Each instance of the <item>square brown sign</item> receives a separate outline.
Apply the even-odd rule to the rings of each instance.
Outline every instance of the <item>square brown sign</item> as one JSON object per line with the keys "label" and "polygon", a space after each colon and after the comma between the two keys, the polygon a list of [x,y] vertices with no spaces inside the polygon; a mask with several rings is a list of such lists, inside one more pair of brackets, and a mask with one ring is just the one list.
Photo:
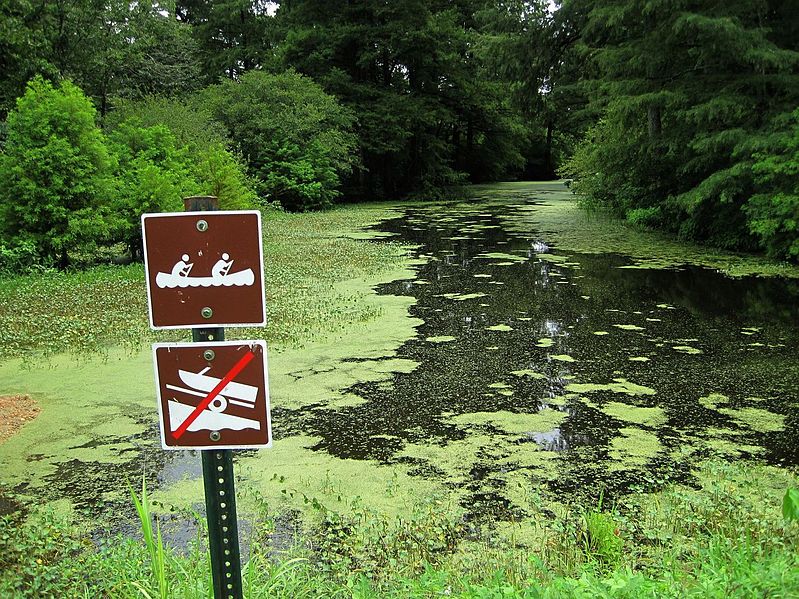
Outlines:
{"label": "square brown sign", "polygon": [[264,292],[261,216],[258,211],[217,211],[150,214],[141,215],[150,324],[153,329],[166,329],[190,327],[259,326],[266,323]]}
{"label": "square brown sign", "polygon": [[152,345],[162,444],[163,449],[238,449],[271,447],[271,424],[268,385],[266,343],[259,340],[192,343],[161,343]]}

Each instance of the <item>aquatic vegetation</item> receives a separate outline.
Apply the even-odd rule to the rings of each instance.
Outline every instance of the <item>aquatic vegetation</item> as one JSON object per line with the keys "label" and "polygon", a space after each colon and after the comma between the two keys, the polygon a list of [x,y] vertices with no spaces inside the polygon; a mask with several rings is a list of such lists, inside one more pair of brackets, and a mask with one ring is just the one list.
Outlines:
{"label": "aquatic vegetation", "polygon": [[585,383],[570,383],[565,386],[565,390],[574,393],[591,393],[605,391],[611,391],[617,393],[623,393],[629,395],[655,395],[655,390],[651,388],[633,383],[623,378],[615,378],[612,382],[607,384]]}
{"label": "aquatic vegetation", "polygon": [[785,418],[783,415],[774,413],[769,411],[753,407],[744,407],[746,408],[733,409],[727,408],[719,409],[719,412],[731,417],[742,425],[761,433],[774,432],[783,430]]}
{"label": "aquatic vegetation", "polygon": [[529,377],[535,379],[544,379],[548,378],[545,375],[533,370],[526,369],[522,370],[511,371],[511,374],[521,377]]}
{"label": "aquatic vegetation", "polygon": [[615,324],[612,326],[619,328],[623,330],[634,331],[640,331],[645,330],[644,328],[637,325],[631,324]]}
{"label": "aquatic vegetation", "polygon": [[563,362],[575,362],[576,360],[572,356],[565,354],[557,354],[555,355],[551,355],[549,356],[551,359]]}
{"label": "aquatic vegetation", "polygon": [[624,427],[619,430],[619,435],[612,439],[609,450],[609,455],[619,463],[611,465],[611,469],[622,469],[645,465],[664,449],[658,438],[654,433],[635,427]]}
{"label": "aquatic vegetation", "polygon": [[680,352],[688,354],[700,354],[704,352],[702,350],[688,345],[678,345],[676,346],[672,346],[673,349]]}
{"label": "aquatic vegetation", "polygon": [[454,341],[458,338],[452,336],[446,335],[436,336],[426,337],[425,340],[432,343],[442,343]]}
{"label": "aquatic vegetation", "polygon": [[667,419],[666,415],[663,409],[659,407],[641,407],[618,402],[607,402],[601,406],[601,410],[610,416],[626,422],[653,427],[657,427],[666,423]]}
{"label": "aquatic vegetation", "polygon": [[443,297],[457,301],[463,301],[480,297],[484,297],[488,294],[481,292],[474,292],[476,293],[461,294],[457,293],[453,293],[443,294]]}
{"label": "aquatic vegetation", "polygon": [[[530,254],[532,239],[550,241],[547,227],[531,236],[512,230],[513,209],[490,199],[478,205],[486,226],[457,236],[478,213],[465,214],[447,206],[413,206],[401,213],[371,207],[354,219],[345,210],[275,224],[274,253],[288,252],[275,288],[286,294],[271,321],[292,317],[285,331],[270,330],[270,381],[273,397],[275,449],[238,456],[243,513],[253,513],[261,500],[309,527],[331,517],[327,531],[343,537],[348,555],[387,556],[370,543],[388,515],[401,517],[419,499],[437,493],[454,507],[445,517],[489,527],[496,543],[535,510],[529,504],[531,494],[541,494],[540,509],[557,513],[563,536],[547,536],[544,523],[534,532],[538,541],[569,538],[575,565],[588,559],[577,545],[580,511],[562,521],[560,508],[574,502],[592,506],[601,487],[617,501],[676,481],[691,483],[695,461],[712,454],[738,458],[760,454],[777,463],[794,464],[795,409],[783,400],[795,396],[798,369],[791,290],[759,281],[730,281],[711,271],[624,269],[627,257],[572,253],[551,242],[547,254]],[[146,356],[109,348],[106,363],[91,359],[92,377],[72,370],[75,358],[58,356],[23,373],[18,362],[0,364],[0,379],[11,390],[34,392],[46,411],[64,406],[67,415],[46,417],[36,432],[24,432],[0,447],[3,485],[18,487],[23,499],[70,492],[90,504],[119,501],[115,488],[124,474],[138,476],[146,465],[155,506],[183,508],[203,493],[191,455],[164,457],[153,444],[151,384]],[[394,234],[389,242],[350,239],[345,230],[377,214],[401,216],[379,226]],[[362,517],[372,521],[365,554],[352,553],[356,540],[346,530]],[[301,252],[350,253],[315,259],[310,265],[298,264]],[[641,534],[618,512],[625,543]],[[77,473],[91,468],[91,488],[76,486]],[[126,381],[124,390],[109,398],[107,381]],[[708,355],[687,355],[672,346],[703,347]],[[83,419],[98,417],[97,432],[83,426]],[[114,434],[113,423],[119,415],[125,437]],[[348,264],[361,253],[368,254],[362,266]],[[474,261],[477,252],[503,254]],[[73,445],[67,432],[78,430]]]}

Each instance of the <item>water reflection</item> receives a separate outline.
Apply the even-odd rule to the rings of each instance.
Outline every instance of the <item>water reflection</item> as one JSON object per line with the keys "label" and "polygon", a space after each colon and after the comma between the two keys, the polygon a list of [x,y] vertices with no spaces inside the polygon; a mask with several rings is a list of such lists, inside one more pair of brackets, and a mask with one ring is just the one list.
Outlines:
{"label": "water reflection", "polygon": [[[363,382],[349,390],[367,400],[364,404],[344,409],[288,413],[297,430],[322,438],[316,448],[340,457],[405,463],[404,448],[422,443],[446,447],[487,433],[495,450],[528,444],[546,452],[557,452],[558,459],[548,471],[520,456],[515,466],[560,492],[571,492],[589,479],[594,490],[603,486],[617,492],[666,470],[672,479],[688,470],[671,452],[680,447],[708,445],[707,430],[726,430],[738,444],[757,448],[761,457],[780,464],[799,464],[795,440],[797,433],[799,284],[778,279],[731,279],[711,270],[694,267],[664,270],[629,269],[629,259],[618,255],[564,254],[540,231],[507,231],[505,226],[522,207],[494,201],[483,205],[410,209],[406,215],[380,227],[419,247],[418,254],[430,258],[419,270],[417,279],[380,286],[379,293],[414,296],[411,315],[423,320],[416,338],[401,346],[398,355],[421,364],[412,372],[395,374],[389,386]],[[452,479],[470,479],[473,510],[512,511],[500,488],[484,486],[507,467],[490,452],[476,449],[474,456],[464,456],[464,471]],[[784,430],[763,432],[735,415],[703,406],[699,399],[713,393],[723,394],[737,411],[750,407],[784,417]],[[415,459],[419,476],[447,476],[437,464]],[[469,414],[501,413],[506,422],[468,424]],[[539,415],[533,431],[519,423]],[[465,415],[467,420],[456,425],[452,416]],[[444,344],[427,340],[454,337]]]}

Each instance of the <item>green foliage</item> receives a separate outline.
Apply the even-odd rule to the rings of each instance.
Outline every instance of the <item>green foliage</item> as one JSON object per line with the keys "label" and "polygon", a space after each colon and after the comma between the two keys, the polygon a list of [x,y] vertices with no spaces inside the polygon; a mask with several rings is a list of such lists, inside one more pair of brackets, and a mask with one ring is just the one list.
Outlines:
{"label": "green foliage", "polygon": [[[381,309],[366,297],[370,285],[340,288],[334,284],[360,276],[374,282],[382,275],[404,266],[408,249],[398,244],[368,242],[350,238],[355,232],[391,214],[381,207],[350,206],[319,213],[292,214],[271,210],[266,212],[263,220],[265,277],[268,283],[269,326],[265,329],[240,333],[262,335],[271,344],[277,343],[285,347],[297,347],[339,332],[355,323],[372,321],[381,315]],[[76,272],[47,272],[35,275],[0,278],[0,304],[5,308],[0,313],[0,359],[19,357],[35,360],[57,353],[68,352],[80,356],[104,351],[110,345],[120,345],[135,352],[147,340],[181,340],[180,333],[152,333],[147,322],[147,305],[142,264],[124,266],[99,266]]]}
{"label": "green foliage", "polygon": [[188,153],[184,148],[178,148],[174,137],[168,129],[161,125],[143,127],[135,121],[127,121],[109,134],[110,146],[117,160],[116,193],[114,203],[115,239],[122,241],[127,245],[134,257],[141,256],[141,214],[147,212],[177,212],[183,209],[182,198],[191,195],[196,195],[199,189]]}
{"label": "green foliage", "polygon": [[357,161],[355,154],[355,138],[352,132],[353,120],[352,114],[310,79],[293,72],[272,75],[262,72],[250,72],[237,81],[229,81],[213,87],[206,92],[206,98],[216,117],[225,125],[248,165],[250,174],[257,180],[259,194],[268,201],[276,201],[286,208],[299,211],[327,207],[339,195],[340,177],[351,172]]}
{"label": "green foliage", "polygon": [[38,254],[50,260],[58,260],[62,267],[68,265],[68,252],[107,238],[110,232],[104,217],[106,202],[112,191],[110,176],[112,163],[102,134],[95,125],[96,113],[91,103],[75,85],[66,80],[57,87],[37,77],[29,83],[27,90],[7,119],[7,136],[0,162],[0,224],[4,237],[14,244],[29,241],[35,245]]}
{"label": "green foliage", "polygon": [[632,2],[621,1],[571,0],[563,5],[579,38],[578,48],[590,66],[579,82],[595,110],[603,115],[562,172],[575,178],[575,188],[590,205],[604,207],[629,220],[666,227],[684,238],[702,240],[721,247],[753,250],[758,243],[772,255],[796,257],[796,189],[789,176],[796,151],[795,133],[784,131],[785,117],[799,102],[799,82],[795,76],[799,50],[786,33],[790,26],[766,1],[717,3],[703,0],[686,7],[647,0]]}
{"label": "green foliage", "polygon": [[799,521],[799,489],[795,488],[788,488],[783,499],[782,512],[783,516],[786,521]]}
{"label": "green foliage", "polygon": [[36,245],[31,239],[21,239],[16,242],[6,243],[0,243],[0,274],[4,275],[25,274],[30,274],[42,270],[46,270],[49,265],[38,252]]}
{"label": "green foliage", "polygon": [[620,535],[619,526],[612,514],[602,511],[602,497],[600,497],[597,507],[586,511],[583,515],[583,528],[581,536],[581,545],[589,559],[596,559],[605,565],[614,566],[620,562],[622,556],[623,540]]}
{"label": "green foliage", "polygon": [[199,149],[195,153],[197,162],[195,174],[198,180],[201,195],[212,195],[218,198],[220,209],[227,210],[236,210],[253,209],[260,203],[254,189],[255,183],[245,172],[246,168],[239,156],[229,151],[222,144],[217,144]]}
{"label": "green foliage", "polygon": [[194,155],[203,148],[228,143],[226,128],[215,119],[209,108],[198,98],[168,98],[160,96],[147,96],[139,99],[116,98],[113,103],[113,109],[104,120],[104,128],[109,132],[128,120],[136,120],[144,127],[162,125],[169,129],[180,147],[187,146]]}
{"label": "green foliage", "polygon": [[112,130],[129,120],[137,121],[144,127],[162,126],[167,128],[174,137],[176,146],[187,150],[191,159],[193,172],[199,186],[198,193],[218,196],[221,209],[252,209],[259,203],[255,190],[255,182],[246,175],[246,166],[240,156],[228,148],[230,144],[224,125],[215,119],[208,108],[198,99],[174,99],[150,96],[141,100],[126,100],[119,103],[106,121],[108,129]]}
{"label": "green foliage", "polygon": [[755,183],[759,192],[749,198],[744,208],[748,218],[748,224],[751,231],[760,238],[761,244],[770,255],[799,260],[799,108],[790,115],[776,119],[774,131],[761,142],[761,148],[754,156],[755,161],[752,167]]}
{"label": "green foliage", "polygon": [[[160,523],[156,522],[156,535],[153,534],[151,509],[147,494],[146,481],[142,476],[141,498],[137,496],[132,487],[128,485],[130,495],[138,516],[144,540],[150,559],[150,564],[152,576],[156,583],[159,597],[163,599],[168,599],[170,595],[170,582],[167,576],[167,563],[170,556],[167,552],[163,543],[160,527]],[[140,588],[142,586],[132,583]],[[147,592],[142,588],[143,593]]]}
{"label": "green foliage", "polygon": [[70,529],[67,523],[50,511],[42,511],[26,521],[23,515],[19,513],[0,517],[0,595],[6,597],[40,599],[54,599],[70,596],[79,585],[83,574],[76,557],[87,548]]}

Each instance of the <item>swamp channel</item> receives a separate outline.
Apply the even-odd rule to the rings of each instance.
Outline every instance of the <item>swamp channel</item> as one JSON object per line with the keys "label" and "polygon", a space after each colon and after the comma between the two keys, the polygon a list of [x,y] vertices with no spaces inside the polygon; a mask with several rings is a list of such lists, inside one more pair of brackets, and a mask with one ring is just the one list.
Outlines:
{"label": "swamp channel", "polygon": [[[402,473],[402,480],[434,485],[453,495],[466,520],[499,521],[523,518],[531,489],[563,502],[576,498],[618,497],[633,491],[654,490],[670,481],[691,484],[691,466],[706,457],[756,458],[781,467],[799,465],[799,279],[788,276],[759,276],[734,271],[737,257],[695,249],[695,257],[672,242],[583,215],[562,183],[474,187],[471,200],[398,206],[391,217],[372,228],[385,238],[415,247],[414,275],[375,286],[378,295],[408,298],[403,307],[416,320],[415,333],[395,346],[389,361],[402,366],[381,377],[367,377],[339,390],[347,400],[330,403],[322,394],[312,401],[281,404],[279,389],[272,388],[276,446],[299,438],[304,458],[284,460],[287,473],[312,452],[325,458],[316,471],[322,477],[336,474],[336,464],[348,465],[341,477],[361,478],[367,468]],[[155,486],[175,486],[172,498],[186,495],[180,480],[199,476],[199,458],[183,452],[160,459]],[[272,458],[268,452],[242,454],[243,476],[267,482],[271,466],[255,466]],[[319,361],[315,372],[375,361],[354,353],[329,367]],[[66,494],[97,493],[98,484],[60,486]],[[196,480],[192,487],[199,503],[201,496]]]}

